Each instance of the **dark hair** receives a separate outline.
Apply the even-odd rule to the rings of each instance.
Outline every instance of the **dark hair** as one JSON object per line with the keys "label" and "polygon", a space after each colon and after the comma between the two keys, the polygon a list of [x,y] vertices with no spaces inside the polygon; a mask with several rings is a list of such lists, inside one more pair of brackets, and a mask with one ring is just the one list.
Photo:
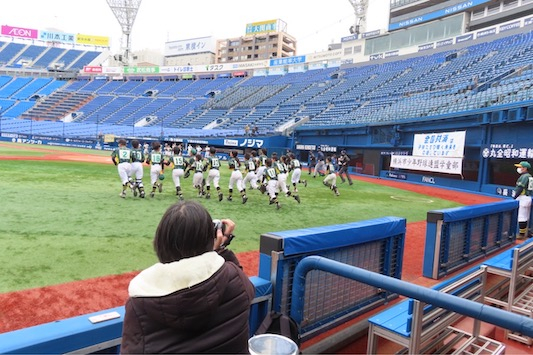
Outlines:
{"label": "dark hair", "polygon": [[180,154],[181,150],[182,149],[178,146],[174,146],[173,149],[174,154]]}
{"label": "dark hair", "polygon": [[139,146],[139,141],[137,140],[133,140],[131,141],[132,147],[137,149]]}
{"label": "dark hair", "polygon": [[125,139],[121,139],[118,141],[118,145],[126,145],[127,143]]}
{"label": "dark hair", "polygon": [[168,263],[191,257],[200,255],[208,251],[212,251],[214,246],[215,232],[212,219],[209,213],[200,203],[193,201],[183,201],[169,207],[163,216],[157,228],[153,243],[154,249],[160,262],[163,263]]}
{"label": "dark hair", "polygon": [[160,149],[161,145],[159,142],[155,141],[153,142],[152,143],[152,147],[155,151],[156,150]]}
{"label": "dark hair", "polygon": [[214,147],[210,147],[210,153],[212,154],[216,153],[216,148]]}
{"label": "dark hair", "polygon": [[272,165],[272,160],[271,158],[267,158],[265,161],[265,165],[268,167],[271,167]]}
{"label": "dark hair", "polygon": [[244,158],[246,160],[250,159],[251,156],[250,153],[245,153]]}

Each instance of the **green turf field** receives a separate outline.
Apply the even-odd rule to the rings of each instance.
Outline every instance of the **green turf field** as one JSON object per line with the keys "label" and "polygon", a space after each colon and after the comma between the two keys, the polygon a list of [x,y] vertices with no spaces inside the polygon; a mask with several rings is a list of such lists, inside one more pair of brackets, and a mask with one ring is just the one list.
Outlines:
{"label": "green turf field", "polygon": [[[111,164],[21,160],[0,160],[0,259],[4,261],[0,281],[0,292],[24,289],[143,269],[156,261],[151,244],[156,227],[164,211],[177,201],[169,172],[164,182],[164,191],[153,198],[134,198],[129,191],[126,200],[119,197],[121,186],[116,167]],[[238,193],[234,193],[234,201],[218,201],[217,197],[207,200],[198,198],[192,188],[192,177],[182,181],[185,198],[198,200],[208,208],[213,218],[232,218],[237,224],[232,249],[237,252],[259,249],[259,237],[262,233],[344,223],[386,216],[406,217],[408,222],[425,220],[427,210],[455,207],[459,204],[380,185],[356,181],[353,186],[338,183],[341,196],[335,197],[331,190],[322,185],[322,178],[311,179],[305,171],[302,178],[308,178],[309,184],[307,188],[300,186],[301,205],[291,198],[280,197],[282,208],[278,210],[268,203],[268,198],[256,190],[248,192],[249,201],[242,206]],[[222,169],[221,187],[226,197],[228,192],[229,170]],[[0,147],[0,156],[22,153],[16,149]],[[144,183],[149,186],[149,171],[146,165]],[[109,152],[86,152],[101,155],[109,155]]]}

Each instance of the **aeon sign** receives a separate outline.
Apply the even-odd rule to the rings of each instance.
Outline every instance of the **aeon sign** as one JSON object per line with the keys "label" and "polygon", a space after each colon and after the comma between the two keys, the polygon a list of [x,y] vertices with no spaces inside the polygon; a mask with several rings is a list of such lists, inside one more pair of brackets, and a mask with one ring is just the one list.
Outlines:
{"label": "aeon sign", "polygon": [[28,38],[34,39],[38,38],[38,30],[34,29],[29,29],[25,28],[15,27],[5,25],[1,25],[1,34],[4,35],[15,37]]}

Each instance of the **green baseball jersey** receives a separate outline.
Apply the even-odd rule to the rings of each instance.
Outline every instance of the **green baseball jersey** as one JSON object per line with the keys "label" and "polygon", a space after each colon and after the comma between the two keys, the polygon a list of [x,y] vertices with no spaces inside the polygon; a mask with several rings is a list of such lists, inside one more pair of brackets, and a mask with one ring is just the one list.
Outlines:
{"label": "green baseball jersey", "polygon": [[111,155],[113,159],[119,158],[118,159],[118,163],[131,162],[131,149],[124,147],[119,147],[114,150]]}
{"label": "green baseball jersey", "polygon": [[273,161],[273,166],[274,166],[278,173],[279,174],[283,174],[287,172],[285,164],[280,161],[275,161],[274,163]]}
{"label": "green baseball jersey", "polygon": [[164,162],[164,158],[163,154],[159,151],[152,151],[149,155],[147,161],[147,163],[152,164],[150,165],[163,164]]}
{"label": "green baseball jersey", "polygon": [[235,158],[230,158],[230,160],[228,162],[229,168],[235,170],[239,170],[240,165],[239,161]]}
{"label": "green baseball jersey", "polygon": [[528,173],[523,173],[525,174],[521,174],[516,183],[516,188],[522,188],[521,194],[524,195],[528,196],[532,195],[533,185],[533,177]]}
{"label": "green baseball jersey", "polygon": [[266,161],[268,158],[269,157],[265,155],[261,155],[260,154],[259,159],[261,166],[266,166]]}
{"label": "green baseball jersey", "polygon": [[273,167],[267,167],[264,174],[266,178],[268,181],[273,180],[277,180],[277,174],[278,176],[277,170]]}
{"label": "green baseball jersey", "polygon": [[291,170],[292,170],[296,169],[301,168],[301,164],[299,160],[297,159],[292,159],[290,163]]}
{"label": "green baseball jersey", "polygon": [[171,159],[172,162],[174,166],[174,169],[185,169],[185,168],[187,164],[183,156],[181,155],[173,155]]}
{"label": "green baseball jersey", "polygon": [[256,165],[253,159],[249,159],[244,162],[244,165],[247,172],[254,171],[256,170]]}
{"label": "green baseball jersey", "polygon": [[137,149],[136,150],[135,148],[131,150],[131,161],[134,162],[144,162],[145,158],[143,150],[139,148]]}
{"label": "green baseball jersey", "polygon": [[210,156],[207,160],[208,168],[210,169],[214,169],[219,170],[220,166],[220,161],[218,157],[214,156]]}
{"label": "green baseball jersey", "polygon": [[193,166],[195,170],[195,172],[203,172],[204,170],[204,161],[202,160],[198,160],[200,161],[195,161]]}

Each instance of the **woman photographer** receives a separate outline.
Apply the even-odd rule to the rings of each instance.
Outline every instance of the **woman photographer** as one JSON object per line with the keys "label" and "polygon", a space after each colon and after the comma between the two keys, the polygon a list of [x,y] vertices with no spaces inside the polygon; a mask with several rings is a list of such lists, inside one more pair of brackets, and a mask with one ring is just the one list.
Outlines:
{"label": "woman photographer", "polygon": [[201,204],[191,201],[184,201],[171,206],[163,216],[157,228],[153,243],[159,262],[143,271],[129,283],[129,298],[126,304],[121,353],[248,353],[249,328],[248,323],[250,304],[254,297],[254,287],[243,271],[234,253],[224,247],[231,241],[235,223],[228,219],[224,219],[215,226],[209,213]]}

